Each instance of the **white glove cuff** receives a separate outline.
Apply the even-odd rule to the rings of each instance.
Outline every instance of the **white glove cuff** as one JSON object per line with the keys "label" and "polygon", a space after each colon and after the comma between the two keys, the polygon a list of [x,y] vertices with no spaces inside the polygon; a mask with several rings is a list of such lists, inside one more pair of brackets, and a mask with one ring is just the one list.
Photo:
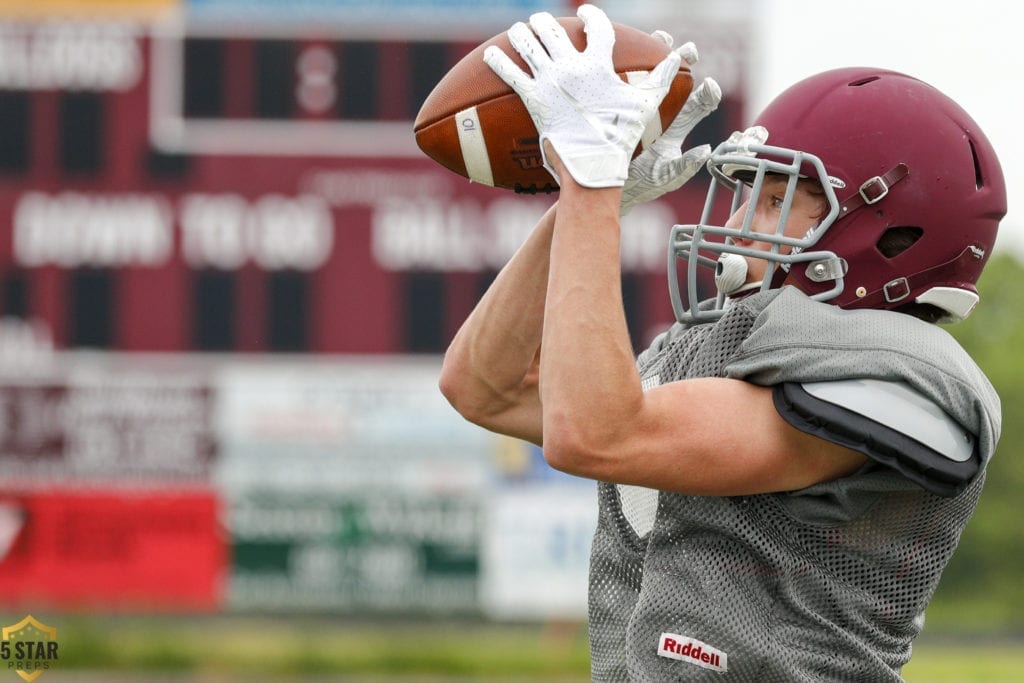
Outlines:
{"label": "white glove cuff", "polygon": [[[622,187],[628,176],[630,157],[622,150],[610,145],[594,149],[582,149],[574,153],[566,153],[558,148],[554,141],[551,142],[565,169],[579,185],[589,188]],[[548,161],[544,145],[549,136],[541,135],[540,142],[545,168],[555,179],[561,186],[560,179]]]}

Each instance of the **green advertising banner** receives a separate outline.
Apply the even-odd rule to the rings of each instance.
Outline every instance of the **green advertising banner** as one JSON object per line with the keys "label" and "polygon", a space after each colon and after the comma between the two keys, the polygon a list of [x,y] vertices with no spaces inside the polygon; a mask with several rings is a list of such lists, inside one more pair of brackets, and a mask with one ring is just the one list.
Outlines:
{"label": "green advertising banner", "polygon": [[429,495],[413,497],[374,493],[310,497],[294,493],[255,494],[232,502],[229,512],[233,559],[228,590],[228,607],[251,609],[322,609],[384,613],[462,613],[478,610],[480,502],[474,497]]}

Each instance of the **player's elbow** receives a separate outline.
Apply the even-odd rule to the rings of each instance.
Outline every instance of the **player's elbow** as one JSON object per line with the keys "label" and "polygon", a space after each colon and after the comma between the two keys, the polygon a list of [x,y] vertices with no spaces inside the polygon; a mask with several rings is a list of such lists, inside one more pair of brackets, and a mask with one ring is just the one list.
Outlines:
{"label": "player's elbow", "polygon": [[585,460],[585,454],[577,445],[560,435],[557,436],[546,434],[542,452],[547,464],[554,469],[565,473],[577,476],[586,476],[582,473],[584,469],[581,465]]}
{"label": "player's elbow", "polygon": [[546,414],[544,422],[544,433],[543,454],[548,464],[555,469],[571,475],[593,479],[605,480],[611,472],[613,461],[613,455],[607,447],[609,440],[604,438],[599,429],[588,428],[585,423],[566,416]]}
{"label": "player's elbow", "polygon": [[496,399],[493,393],[459,357],[449,353],[445,356],[438,382],[440,392],[458,413],[467,420],[484,427],[489,427],[491,418],[496,411]]}
{"label": "player's elbow", "polygon": [[461,415],[470,421],[474,421],[473,416],[480,411],[479,401],[474,400],[474,394],[470,389],[470,385],[467,380],[468,374],[458,361],[449,354],[445,356],[438,382],[440,392],[454,409]]}

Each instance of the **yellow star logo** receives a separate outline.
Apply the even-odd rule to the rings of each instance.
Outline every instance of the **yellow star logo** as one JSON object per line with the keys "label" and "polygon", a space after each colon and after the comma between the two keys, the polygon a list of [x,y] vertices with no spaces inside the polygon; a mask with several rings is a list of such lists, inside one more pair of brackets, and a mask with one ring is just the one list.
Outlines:
{"label": "yellow star logo", "polygon": [[46,625],[29,614],[17,624],[2,627],[2,642],[0,642],[0,652],[22,679],[30,683],[38,678],[48,667],[50,659],[57,659],[57,628]]}

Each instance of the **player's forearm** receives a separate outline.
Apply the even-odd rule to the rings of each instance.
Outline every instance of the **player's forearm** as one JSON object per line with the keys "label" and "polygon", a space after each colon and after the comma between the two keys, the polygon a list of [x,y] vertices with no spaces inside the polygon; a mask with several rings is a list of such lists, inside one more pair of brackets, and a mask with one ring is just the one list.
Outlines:
{"label": "player's forearm", "polygon": [[446,353],[440,380],[441,390],[456,409],[467,418],[490,429],[540,442],[540,411],[537,387],[537,368],[548,274],[549,256],[555,211],[553,206],[543,217],[527,239],[498,275],[454,338]]}
{"label": "player's forearm", "polygon": [[619,211],[620,192],[615,189],[588,190],[569,185],[569,178],[563,184],[552,244],[540,370],[541,399],[544,409],[545,454],[554,466],[578,474],[587,474],[588,460],[605,457],[639,408],[642,396],[621,298]]}

